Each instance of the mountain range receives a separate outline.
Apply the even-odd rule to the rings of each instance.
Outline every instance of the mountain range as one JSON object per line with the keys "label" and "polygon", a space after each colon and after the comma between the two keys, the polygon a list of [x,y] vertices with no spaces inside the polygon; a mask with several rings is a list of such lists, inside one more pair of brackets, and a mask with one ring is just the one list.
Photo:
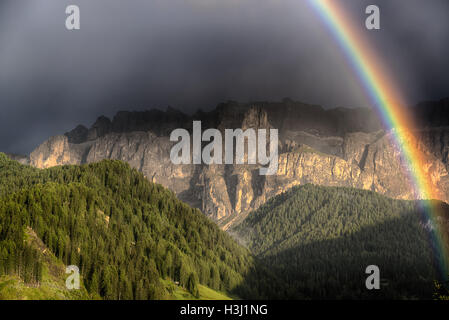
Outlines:
{"label": "mountain range", "polygon": [[[130,112],[126,111],[118,112],[112,120],[104,116],[99,117],[90,128],[80,125],[65,134],[51,137],[25,157],[13,155],[13,159],[38,168],[47,168],[59,165],[92,163],[105,159],[123,160],[143,173],[146,178],[174,191],[178,198],[199,209],[225,229],[242,220],[250,211],[258,208],[269,199],[297,185],[308,183],[326,186],[342,186],[370,190],[397,199],[413,199],[417,197],[411,186],[408,173],[400,163],[400,152],[391,141],[392,132],[384,130],[378,115],[370,108],[338,108],[326,110],[319,106],[296,102],[287,98],[279,102],[240,103],[232,101],[220,104],[210,112],[199,111],[191,116],[169,107],[166,111],[156,110]],[[201,120],[203,129],[216,128],[220,130],[240,128],[268,129],[275,128],[279,130],[279,163],[278,174],[271,176],[259,176],[257,165],[174,165],[170,160],[170,150],[174,143],[169,141],[170,132],[177,128],[191,129],[193,120]],[[449,116],[449,98],[438,101],[421,103],[412,108],[418,124],[413,133],[418,137],[418,147],[426,156],[425,168],[434,183],[442,201],[449,202]]]}

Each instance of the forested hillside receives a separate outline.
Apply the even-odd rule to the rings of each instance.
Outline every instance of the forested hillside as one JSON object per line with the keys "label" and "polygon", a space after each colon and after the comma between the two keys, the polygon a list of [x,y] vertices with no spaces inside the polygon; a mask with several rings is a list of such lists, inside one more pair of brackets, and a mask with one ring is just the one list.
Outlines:
{"label": "forested hillside", "polygon": [[[309,185],[299,186],[270,200],[258,210],[253,212],[231,232],[249,249],[241,246],[201,213],[178,200],[172,192],[145,179],[142,174],[120,161],[107,161],[81,166],[62,166],[43,170],[22,165],[0,154],[0,298],[120,299],[225,298],[219,291],[242,298],[431,298],[438,275],[434,268],[437,261],[429,245],[429,234],[432,229],[416,202],[393,200],[371,192],[347,188],[331,188]],[[64,290],[64,268],[67,264],[80,267],[83,288],[77,292]],[[365,268],[373,263],[381,269],[381,290],[369,291],[365,289]],[[449,212],[442,203],[443,212]]]}
{"label": "forested hillside", "polygon": [[[270,200],[256,211],[251,213],[233,232],[257,257],[263,264],[280,277],[285,286],[284,291],[278,293],[280,297],[295,298],[431,298],[434,291],[434,280],[439,278],[434,267],[438,257],[434,257],[429,242],[429,232],[434,232],[418,206],[418,202],[394,200],[372,192],[346,188],[306,185],[295,188]],[[365,288],[365,268],[369,265],[376,265],[380,267],[381,289],[370,291]]]}
{"label": "forested hillside", "polygon": [[[83,284],[90,296],[108,299],[163,299],[173,297],[173,284],[186,289],[194,296],[199,297],[199,284],[225,292],[244,293],[243,277],[253,268],[253,260],[247,249],[240,246],[199,211],[179,201],[172,192],[145,179],[142,174],[120,161],[107,161],[81,166],[65,166],[42,170],[22,165],[0,154],[0,277],[12,277],[38,288],[42,280],[43,257],[41,253],[26,240],[29,233],[33,233],[61,264],[79,266]],[[236,292],[237,285],[241,291]]]}

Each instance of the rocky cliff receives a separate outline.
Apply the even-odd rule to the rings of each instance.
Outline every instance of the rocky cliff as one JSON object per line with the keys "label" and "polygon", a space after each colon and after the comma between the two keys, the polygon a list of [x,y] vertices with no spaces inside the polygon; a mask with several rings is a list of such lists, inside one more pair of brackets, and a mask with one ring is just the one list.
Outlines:
{"label": "rocky cliff", "polygon": [[[107,159],[120,159],[143,172],[146,177],[173,190],[179,198],[200,209],[225,228],[272,197],[296,185],[308,183],[330,186],[347,186],[375,191],[397,199],[412,199],[416,197],[406,171],[401,165],[400,154],[391,142],[391,132],[385,132],[373,111],[364,108],[356,109],[339,108],[331,110],[325,110],[318,106],[308,105],[286,99],[278,103],[257,102],[252,104],[226,103],[209,112],[199,112],[191,116],[172,109],[165,111],[154,110],[143,112],[120,112],[111,120],[102,116],[89,128],[80,126],[63,135],[52,137],[33,151],[29,157],[29,164],[41,168],[66,164],[81,164]],[[201,120],[203,129],[216,128],[222,131],[229,128],[279,128],[279,164],[277,176],[260,176],[257,165],[174,165],[170,160],[170,150],[174,143],[169,141],[169,133],[176,128],[192,129],[192,120]],[[426,155],[426,163],[422,164],[434,182],[444,201],[449,202],[449,178],[448,174],[449,126],[432,126],[427,124],[412,134],[419,136],[419,147]]]}

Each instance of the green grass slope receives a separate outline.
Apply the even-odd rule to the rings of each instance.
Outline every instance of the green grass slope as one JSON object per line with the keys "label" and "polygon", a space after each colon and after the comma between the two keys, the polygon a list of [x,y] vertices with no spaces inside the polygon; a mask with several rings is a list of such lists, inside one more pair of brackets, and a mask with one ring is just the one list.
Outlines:
{"label": "green grass slope", "polygon": [[16,274],[6,275],[0,276],[0,300],[79,300],[94,299],[99,297],[92,296],[88,294],[86,289],[82,286],[79,290],[68,290],[65,283],[66,273],[65,275],[66,266],[54,256],[37,236],[32,229],[28,228],[25,231],[26,244],[38,252],[38,258],[42,263],[42,273],[39,281],[32,281],[25,283],[22,278]]}
{"label": "green grass slope", "polygon": [[232,297],[227,293],[217,291],[200,284],[198,285],[199,295],[195,296],[177,283],[174,282],[170,279],[165,279],[161,281],[163,282],[171,300],[232,300],[237,298],[233,296]]}

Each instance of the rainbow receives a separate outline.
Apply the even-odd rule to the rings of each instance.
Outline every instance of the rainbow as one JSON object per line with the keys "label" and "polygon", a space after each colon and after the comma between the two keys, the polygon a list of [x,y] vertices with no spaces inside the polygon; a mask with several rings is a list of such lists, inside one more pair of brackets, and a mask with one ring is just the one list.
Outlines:
{"label": "rainbow", "polygon": [[[362,27],[351,24],[352,20],[346,14],[336,0],[308,0],[314,10],[323,21],[342,50],[347,61],[358,77],[370,100],[376,108],[385,127],[391,131],[392,141],[399,152],[409,174],[412,185],[415,191],[416,198],[429,200],[441,198],[426,164],[426,153],[419,149],[417,141],[411,132],[416,126],[403,100],[393,82],[391,77],[381,64],[372,49],[359,32]],[[449,273],[448,253],[445,248],[447,243],[445,234],[442,230],[438,230],[438,226],[435,222],[439,213],[439,207],[432,201],[427,201],[422,207],[426,217],[437,230],[431,233],[431,242],[442,279],[447,281]]]}

